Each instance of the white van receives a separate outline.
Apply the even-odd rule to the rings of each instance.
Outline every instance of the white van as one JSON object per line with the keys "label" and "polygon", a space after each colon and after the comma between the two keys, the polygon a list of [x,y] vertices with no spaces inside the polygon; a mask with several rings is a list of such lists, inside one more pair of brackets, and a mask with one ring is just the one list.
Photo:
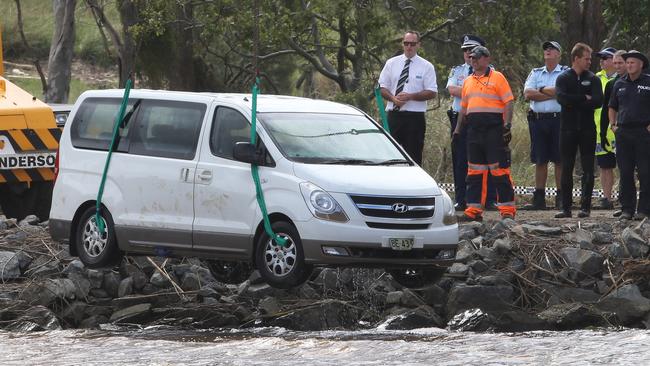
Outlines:
{"label": "white van", "polygon": [[[414,286],[439,276],[454,259],[458,241],[458,227],[452,201],[428,174],[413,162],[399,145],[371,118],[354,107],[327,101],[293,97],[261,95],[258,99],[257,146],[250,144],[251,95],[132,90],[109,168],[102,200],[101,215],[108,229],[100,233],[95,218],[96,201],[116,116],[121,102],[122,89],[83,92],[74,106],[62,135],[49,225],[53,239],[70,243],[70,251],[91,268],[113,264],[123,253],[168,256],[196,256],[228,262],[252,262],[269,285],[285,288],[299,285],[309,277],[313,266],[362,266],[384,267],[401,283]],[[287,239],[286,245],[280,246],[265,233],[250,164],[256,162],[273,231]]]}

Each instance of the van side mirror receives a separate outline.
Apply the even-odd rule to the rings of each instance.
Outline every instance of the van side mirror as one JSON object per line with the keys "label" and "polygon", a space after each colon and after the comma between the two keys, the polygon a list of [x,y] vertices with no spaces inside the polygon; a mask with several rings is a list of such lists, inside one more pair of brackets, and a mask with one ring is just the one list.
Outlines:
{"label": "van side mirror", "polygon": [[262,149],[257,149],[254,145],[249,142],[237,142],[233,149],[233,156],[235,160],[260,166],[264,166],[267,165],[265,158],[265,155]]}

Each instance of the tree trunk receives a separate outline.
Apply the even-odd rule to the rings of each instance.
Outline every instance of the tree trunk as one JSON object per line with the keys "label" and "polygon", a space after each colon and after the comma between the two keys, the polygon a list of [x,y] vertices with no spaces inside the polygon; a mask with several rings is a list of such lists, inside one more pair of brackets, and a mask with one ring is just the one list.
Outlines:
{"label": "tree trunk", "polygon": [[132,33],[130,28],[139,22],[139,7],[135,0],[123,0],[118,2],[118,8],[122,25],[122,41],[121,45],[118,49],[119,59],[119,87],[125,87],[127,81],[130,77],[134,83],[137,52],[138,47]]}
{"label": "tree trunk", "polygon": [[67,103],[70,89],[71,75],[71,66],[73,55],[75,36],[75,20],[74,16],[76,5],[76,0],[52,0],[55,19],[54,30],[50,49],[48,65],[48,83],[45,95],[45,101],[51,103]]}
{"label": "tree trunk", "polygon": [[594,51],[599,50],[603,45],[601,44],[606,35],[605,22],[603,16],[602,0],[571,0],[567,2],[567,13],[566,32],[568,36],[568,51],[570,51],[575,43],[580,42],[586,43],[594,49]]}

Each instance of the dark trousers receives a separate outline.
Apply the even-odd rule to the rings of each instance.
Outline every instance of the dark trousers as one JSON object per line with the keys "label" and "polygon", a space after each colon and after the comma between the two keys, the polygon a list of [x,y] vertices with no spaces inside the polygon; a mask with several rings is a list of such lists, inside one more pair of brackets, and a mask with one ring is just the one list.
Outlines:
{"label": "dark trousers", "polygon": [[424,112],[390,111],[388,115],[389,126],[391,134],[417,164],[422,166],[422,156],[426,126],[425,116]]}
{"label": "dark trousers", "polygon": [[[452,158],[453,175],[455,191],[455,202],[462,205],[466,204],[465,196],[467,187],[466,184],[468,165],[467,144],[467,135],[468,127],[466,126],[461,132],[459,136],[451,146]],[[487,202],[488,206],[496,201],[496,191],[492,176],[488,176],[487,193]],[[451,126],[451,136],[457,125],[458,113],[448,109],[448,115]]]}
{"label": "dark trousers", "polygon": [[[622,211],[627,213],[634,214],[636,207],[639,212],[650,215],[650,134],[645,127],[633,128],[627,128],[621,127],[615,132],[617,149],[616,157],[620,173],[620,185],[619,200],[622,206]],[[635,170],[638,170],[639,182],[639,200],[637,208],[637,194],[635,180]]]}
{"label": "dark trousers", "polygon": [[496,200],[497,206],[502,215],[509,214],[513,217],[516,211],[514,192],[510,171],[510,164],[503,161],[506,149],[503,139],[503,130],[501,125],[488,126],[477,123],[469,125],[467,138],[468,148],[467,204],[466,214],[471,217],[479,216],[487,200],[487,181],[490,176],[497,191]]}
{"label": "dark trousers", "polygon": [[562,169],[561,184],[563,211],[570,212],[572,203],[573,175],[577,152],[580,151],[580,161],[582,168],[581,186],[582,194],[580,204],[580,209],[586,211],[591,211],[591,201],[594,183],[594,171],[595,149],[596,135],[595,124],[593,129],[573,130],[562,130],[560,137],[560,149]]}

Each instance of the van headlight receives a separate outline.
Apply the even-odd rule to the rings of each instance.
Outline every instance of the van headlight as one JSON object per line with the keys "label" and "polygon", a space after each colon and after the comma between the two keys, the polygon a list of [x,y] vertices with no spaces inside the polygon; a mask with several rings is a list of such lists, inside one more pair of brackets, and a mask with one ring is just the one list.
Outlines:
{"label": "van headlight", "polygon": [[347,222],[349,219],[337,201],[328,193],[312,183],[304,182],[300,184],[300,189],[307,206],[314,216],[321,219],[339,222]]}
{"label": "van headlight", "polygon": [[443,217],[442,221],[444,225],[452,225],[457,223],[457,217],[455,213],[455,210],[453,202],[447,193],[443,190],[442,190],[443,211]]}

